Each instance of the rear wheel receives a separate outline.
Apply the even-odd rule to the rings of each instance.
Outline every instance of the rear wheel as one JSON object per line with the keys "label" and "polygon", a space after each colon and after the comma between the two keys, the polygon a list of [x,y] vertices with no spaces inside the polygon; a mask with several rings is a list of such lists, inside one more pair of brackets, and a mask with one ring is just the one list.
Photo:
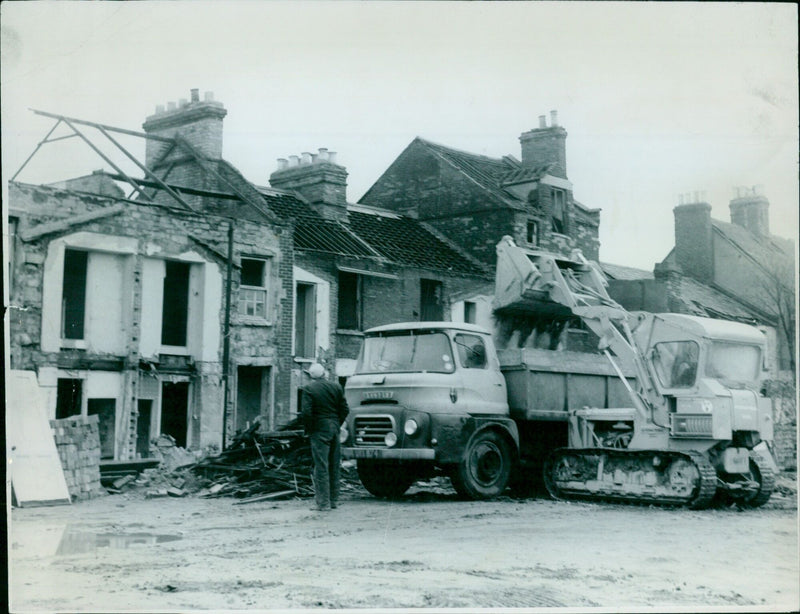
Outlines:
{"label": "rear wheel", "polygon": [[462,496],[473,499],[485,499],[498,496],[504,491],[510,478],[513,459],[510,447],[506,440],[498,433],[491,431],[484,431],[474,435],[469,443],[462,460],[451,472],[451,481],[456,491]]}
{"label": "rear wheel", "polygon": [[416,479],[416,473],[409,467],[397,462],[382,461],[357,460],[357,470],[360,481],[367,491],[376,497],[395,498],[404,494]]}

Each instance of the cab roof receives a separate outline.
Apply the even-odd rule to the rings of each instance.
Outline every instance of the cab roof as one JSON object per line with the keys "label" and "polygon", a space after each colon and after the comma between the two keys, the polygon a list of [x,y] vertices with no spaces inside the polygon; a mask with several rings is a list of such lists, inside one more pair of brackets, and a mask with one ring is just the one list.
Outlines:
{"label": "cab roof", "polygon": [[764,333],[756,327],[742,323],[682,314],[662,313],[657,316],[666,322],[671,323],[696,335],[711,339],[752,344],[764,344],[766,340]]}
{"label": "cab roof", "polygon": [[367,335],[376,333],[409,330],[439,330],[443,329],[452,330],[459,330],[487,335],[491,334],[485,328],[473,324],[456,322],[438,321],[431,321],[427,322],[406,322],[384,325],[371,328],[365,331]]}

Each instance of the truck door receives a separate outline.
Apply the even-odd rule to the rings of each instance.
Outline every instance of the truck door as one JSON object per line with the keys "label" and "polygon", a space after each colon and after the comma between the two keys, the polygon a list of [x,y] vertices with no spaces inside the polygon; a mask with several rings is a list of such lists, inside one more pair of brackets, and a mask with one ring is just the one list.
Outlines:
{"label": "truck door", "polygon": [[459,332],[454,335],[454,345],[458,359],[463,391],[463,398],[459,400],[464,404],[465,410],[471,414],[507,414],[507,402],[505,381],[499,369],[495,353],[492,346],[487,344],[487,340],[481,335]]}

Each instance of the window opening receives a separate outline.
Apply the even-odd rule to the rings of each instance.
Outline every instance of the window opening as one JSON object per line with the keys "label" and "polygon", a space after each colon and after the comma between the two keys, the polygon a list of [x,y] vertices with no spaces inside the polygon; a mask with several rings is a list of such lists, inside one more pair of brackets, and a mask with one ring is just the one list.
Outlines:
{"label": "window opening", "polygon": [[691,341],[679,341],[677,342],[664,342],[656,344],[653,351],[653,363],[660,381],[666,388],[687,388],[694,385],[697,373],[699,349],[698,343]]}
{"label": "window opening", "polygon": [[487,367],[487,355],[485,345],[483,340],[480,336],[465,334],[457,334],[454,339],[460,363],[464,368],[483,369]]}
{"label": "window opening", "polygon": [[362,276],[354,273],[340,271],[338,278],[338,307],[337,328],[349,330],[361,330],[362,316],[361,318],[362,302],[361,298],[362,290]]}
{"label": "window opening", "polygon": [[534,220],[527,220],[526,236],[526,240],[529,245],[536,246],[538,245],[539,226],[538,221]]}
{"label": "window opening", "polygon": [[185,346],[187,341],[188,306],[189,298],[189,280],[190,264],[180,262],[166,261],[166,273],[164,278],[163,291],[162,325],[161,344],[175,346]]}
{"label": "window opening", "polygon": [[420,321],[442,321],[444,318],[443,301],[443,285],[441,281],[425,279],[420,279],[421,293],[421,298]]}
{"label": "window opening", "polygon": [[64,253],[64,262],[62,300],[62,338],[67,339],[80,340],[84,339],[85,330],[86,288],[88,252],[68,249]]}
{"label": "window opening", "polygon": [[314,284],[297,283],[296,288],[295,336],[295,355],[304,358],[314,358],[316,348],[315,344],[316,324],[315,288]]}
{"label": "window opening", "polygon": [[59,378],[57,382],[56,407],[56,419],[61,419],[81,414],[82,392],[82,379]]}
{"label": "window opening", "polygon": [[88,415],[97,415],[101,454],[101,459],[113,459],[115,446],[115,429],[116,409],[115,411],[116,400],[112,398],[87,399],[87,411]]}
{"label": "window opening", "polygon": [[262,259],[241,258],[241,283],[239,291],[239,314],[245,316],[251,316],[263,318],[267,318],[267,261]]}
{"label": "window opening", "polygon": [[464,301],[464,322],[474,324],[476,323],[477,307],[476,303],[472,301]]}
{"label": "window opening", "polygon": [[564,190],[553,188],[552,191],[552,228],[554,232],[564,234],[566,230],[566,193]]}

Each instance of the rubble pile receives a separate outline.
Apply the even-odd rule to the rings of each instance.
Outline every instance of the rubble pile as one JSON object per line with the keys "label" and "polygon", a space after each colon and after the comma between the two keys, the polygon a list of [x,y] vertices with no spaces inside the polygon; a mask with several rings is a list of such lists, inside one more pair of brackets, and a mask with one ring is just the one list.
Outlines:
{"label": "rubble pile", "polygon": [[[151,448],[160,461],[159,467],[146,469],[136,476],[127,476],[115,483],[113,492],[144,490],[145,497],[180,497],[191,495],[207,498],[220,497],[233,497],[240,504],[266,500],[313,496],[312,467],[310,443],[296,419],[278,431],[259,433],[257,423],[247,430],[236,435],[227,449],[218,454],[198,459],[190,452],[177,446],[169,436],[162,436]],[[353,461],[344,461],[342,468],[341,488],[344,492],[361,489]]]}

